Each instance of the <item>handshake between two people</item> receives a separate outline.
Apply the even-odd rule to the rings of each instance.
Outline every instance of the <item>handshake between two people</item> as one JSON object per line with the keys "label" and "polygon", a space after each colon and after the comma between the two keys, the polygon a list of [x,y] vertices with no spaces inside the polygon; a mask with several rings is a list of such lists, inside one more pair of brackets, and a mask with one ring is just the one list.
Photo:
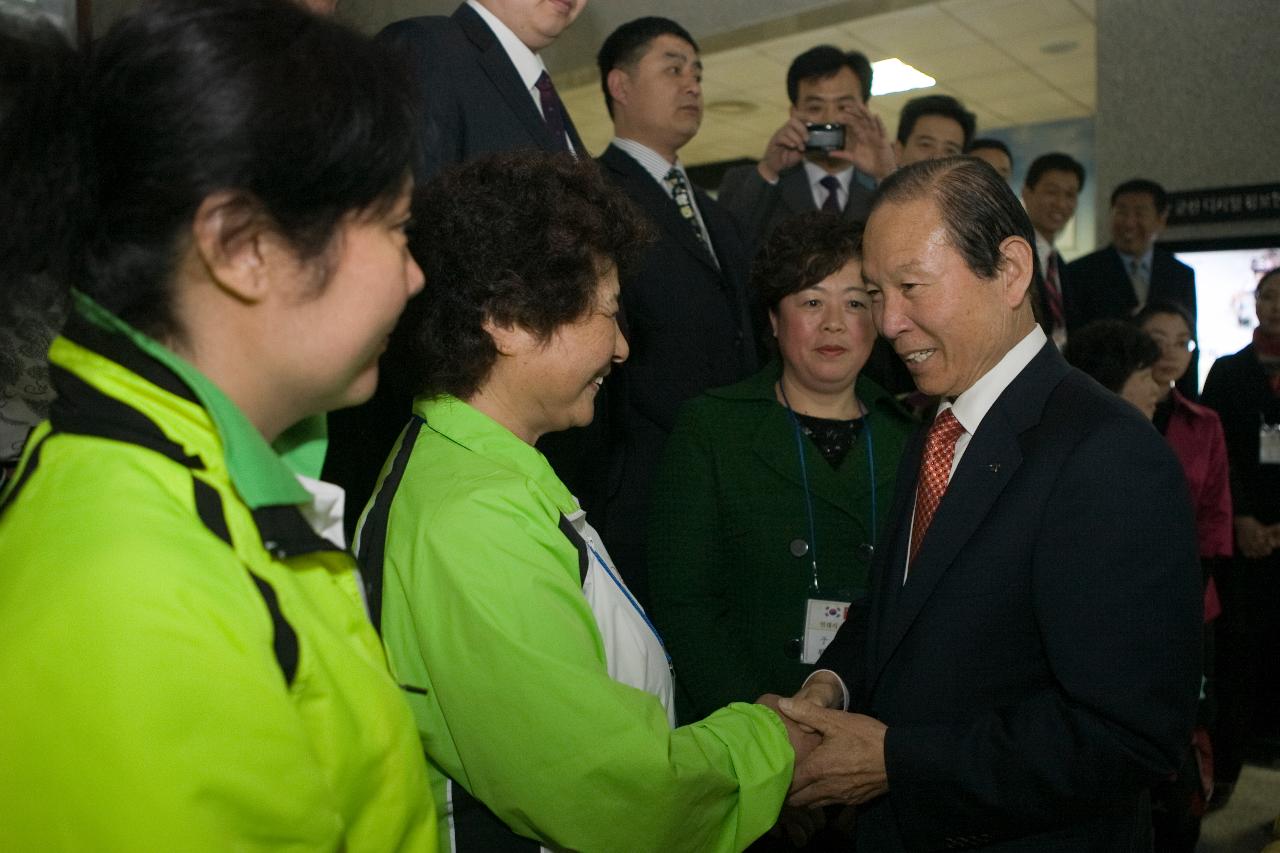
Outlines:
{"label": "handshake between two people", "polygon": [[783,698],[775,694],[765,694],[756,701],[776,712],[785,726],[796,757],[787,802],[779,821],[781,827],[799,847],[811,832],[822,825],[822,807],[839,804],[853,806],[866,802],[886,792],[888,787],[884,756],[885,725],[874,718],[841,710],[844,703],[844,690],[833,674],[819,670],[792,698]]}

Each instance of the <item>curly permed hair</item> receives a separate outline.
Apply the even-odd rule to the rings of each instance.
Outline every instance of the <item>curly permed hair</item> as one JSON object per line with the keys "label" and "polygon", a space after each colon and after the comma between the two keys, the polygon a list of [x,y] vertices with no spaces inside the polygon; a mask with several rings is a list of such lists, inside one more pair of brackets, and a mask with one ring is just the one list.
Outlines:
{"label": "curly permed hair", "polygon": [[425,289],[410,302],[392,338],[392,356],[399,372],[393,381],[414,395],[472,397],[483,384],[499,354],[484,322],[520,326],[546,341],[559,326],[577,320],[592,307],[601,276],[616,265],[621,278],[636,262],[653,233],[639,210],[619,190],[607,184],[594,161],[528,150],[496,154],[451,168],[415,193],[410,249],[426,276]]}

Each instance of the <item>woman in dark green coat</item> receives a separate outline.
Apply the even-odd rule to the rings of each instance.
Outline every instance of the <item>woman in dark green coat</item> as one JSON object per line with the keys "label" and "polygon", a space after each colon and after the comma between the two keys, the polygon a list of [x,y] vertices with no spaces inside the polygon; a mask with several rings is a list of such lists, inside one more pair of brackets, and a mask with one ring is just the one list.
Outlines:
{"label": "woman in dark green coat", "polygon": [[707,392],[682,409],[654,483],[650,519],[649,562],[654,616],[676,668],[677,706],[681,720],[697,719],[731,701],[750,701],[767,692],[789,695],[798,689],[851,601],[865,595],[870,560],[890,506],[899,456],[915,421],[886,391],[859,375],[876,337],[860,272],[860,233],[839,218],[816,212],[781,224],[757,259],[751,281],[771,323],[778,356],[760,372],[740,383]]}

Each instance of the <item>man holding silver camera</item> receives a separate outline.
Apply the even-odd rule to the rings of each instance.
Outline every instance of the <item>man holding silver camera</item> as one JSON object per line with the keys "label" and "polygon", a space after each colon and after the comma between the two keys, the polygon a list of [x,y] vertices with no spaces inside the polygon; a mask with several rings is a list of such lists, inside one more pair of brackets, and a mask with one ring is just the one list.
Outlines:
{"label": "man holding silver camera", "polygon": [[846,52],[829,45],[820,45],[801,54],[791,64],[786,79],[791,106],[788,120],[771,136],[759,164],[731,169],[723,179],[719,200],[739,222],[754,251],[779,222],[806,211],[827,210],[844,216],[852,222],[863,223],[869,210],[870,197],[878,181],[895,169],[896,163],[890,141],[881,122],[865,107],[871,91],[872,68],[861,52]]}

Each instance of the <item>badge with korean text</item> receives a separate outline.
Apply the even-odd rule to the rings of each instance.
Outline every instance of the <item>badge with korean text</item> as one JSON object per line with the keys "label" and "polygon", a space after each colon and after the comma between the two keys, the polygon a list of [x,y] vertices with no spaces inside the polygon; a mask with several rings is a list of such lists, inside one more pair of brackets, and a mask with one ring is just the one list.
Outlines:
{"label": "badge with korean text", "polygon": [[827,600],[807,599],[804,636],[801,660],[807,664],[815,663],[847,618],[850,602]]}

